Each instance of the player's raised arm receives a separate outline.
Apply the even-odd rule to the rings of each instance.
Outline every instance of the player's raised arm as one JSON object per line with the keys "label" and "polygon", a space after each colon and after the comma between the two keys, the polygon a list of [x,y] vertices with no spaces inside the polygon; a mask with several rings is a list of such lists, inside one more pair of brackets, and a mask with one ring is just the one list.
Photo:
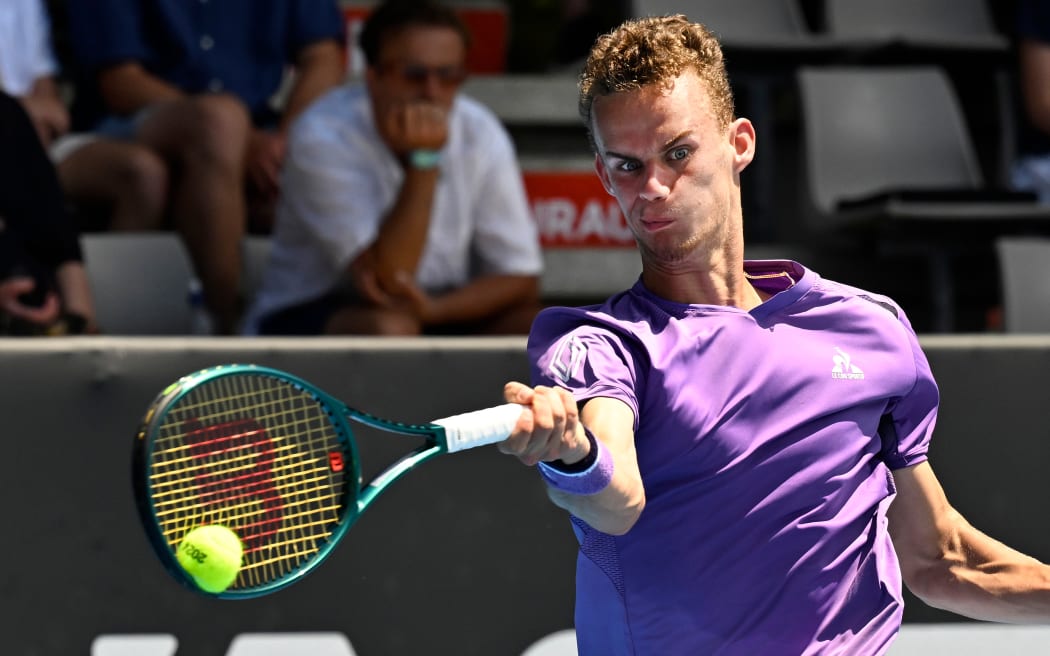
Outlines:
{"label": "player's raised arm", "polygon": [[951,506],[929,463],[924,463],[893,472],[898,494],[888,512],[890,532],[900,561],[902,575],[909,589],[927,604],[977,619],[1013,623],[1033,623],[1050,621],[1050,567],[997,541],[975,528]]}
{"label": "player's raised arm", "polygon": [[580,411],[570,392],[562,388],[541,386],[534,388],[513,381],[505,387],[505,399],[527,407],[511,437],[499,446],[503,452],[517,456],[526,464],[539,466],[552,501],[599,531],[620,536],[631,529],[645,507],[645,496],[634,447],[633,412],[625,403],[615,399],[600,397],[589,400]]}

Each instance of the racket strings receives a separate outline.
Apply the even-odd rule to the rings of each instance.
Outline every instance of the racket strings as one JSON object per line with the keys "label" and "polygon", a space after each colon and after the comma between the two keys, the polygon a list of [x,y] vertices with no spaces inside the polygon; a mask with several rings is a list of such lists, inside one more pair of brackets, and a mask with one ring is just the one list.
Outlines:
{"label": "racket strings", "polygon": [[345,512],[346,489],[352,482],[340,456],[333,461],[333,454],[347,453],[346,436],[340,435],[323,404],[310,393],[283,380],[263,375],[240,375],[215,378],[190,390],[165,412],[155,433],[150,481],[156,519],[172,550],[187,531],[201,524],[223,524],[237,532],[245,546],[244,565],[232,589],[246,589],[261,586],[291,575],[326,543]]}

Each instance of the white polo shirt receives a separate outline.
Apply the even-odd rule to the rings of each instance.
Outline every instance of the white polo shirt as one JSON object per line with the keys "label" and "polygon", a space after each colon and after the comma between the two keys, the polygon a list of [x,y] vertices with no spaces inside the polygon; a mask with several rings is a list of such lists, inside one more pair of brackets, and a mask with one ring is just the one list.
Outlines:
{"label": "white polo shirt", "polygon": [[[255,334],[260,317],[319,297],[330,291],[343,276],[350,262],[376,239],[383,218],[396,199],[405,173],[375,128],[370,100],[363,84],[353,83],[329,91],[298,118],[291,131],[269,261],[253,305],[245,316],[244,333]],[[538,275],[543,267],[537,227],[530,211],[513,143],[499,119],[479,102],[459,94],[451,111],[449,137],[442,151],[441,169],[427,240],[415,280],[425,290],[438,291],[461,286],[478,274]]]}

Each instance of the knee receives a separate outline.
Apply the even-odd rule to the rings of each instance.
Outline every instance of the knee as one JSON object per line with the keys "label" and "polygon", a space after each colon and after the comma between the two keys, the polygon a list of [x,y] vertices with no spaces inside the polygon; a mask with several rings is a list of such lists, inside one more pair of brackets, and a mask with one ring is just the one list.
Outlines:
{"label": "knee", "polygon": [[195,151],[211,159],[230,164],[240,164],[243,159],[252,127],[250,116],[245,105],[232,96],[220,94],[214,95],[200,96],[194,99],[189,123],[192,127],[191,146]]}
{"label": "knee", "polygon": [[375,319],[374,330],[374,334],[378,335],[395,336],[416,336],[422,334],[422,327],[417,318],[406,313],[393,311],[378,313]]}
{"label": "knee", "polygon": [[146,208],[160,212],[166,203],[169,181],[167,165],[161,157],[146,147],[132,146],[124,152],[118,169],[120,182],[125,194],[133,198]]}
{"label": "knee", "polygon": [[422,327],[416,318],[404,312],[379,308],[355,306],[339,309],[327,322],[323,330],[327,334],[372,335],[397,336],[419,336],[422,332]]}

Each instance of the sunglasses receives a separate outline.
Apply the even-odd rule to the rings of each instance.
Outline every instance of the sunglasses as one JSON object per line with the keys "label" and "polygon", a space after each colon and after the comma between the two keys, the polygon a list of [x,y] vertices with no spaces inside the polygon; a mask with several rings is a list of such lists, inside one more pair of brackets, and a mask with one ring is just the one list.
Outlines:
{"label": "sunglasses", "polygon": [[463,83],[467,76],[467,70],[461,66],[448,66],[430,67],[415,64],[397,65],[391,64],[380,67],[384,72],[397,74],[404,82],[416,85],[422,85],[428,83],[432,78],[443,87],[450,88],[458,86]]}

